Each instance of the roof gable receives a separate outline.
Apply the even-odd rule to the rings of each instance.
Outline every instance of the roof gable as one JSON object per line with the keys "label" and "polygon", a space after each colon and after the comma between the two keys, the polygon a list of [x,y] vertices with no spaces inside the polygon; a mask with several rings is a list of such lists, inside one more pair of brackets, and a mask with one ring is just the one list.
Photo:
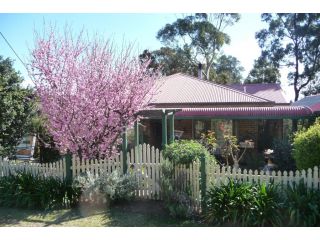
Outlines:
{"label": "roof gable", "polygon": [[263,98],[273,101],[278,104],[287,104],[289,103],[280,84],[274,83],[260,83],[258,84],[232,84],[228,86],[232,88],[243,92],[244,92]]}
{"label": "roof gable", "polygon": [[172,103],[183,104],[193,103],[206,104],[241,103],[272,103],[272,101],[246,93],[237,90],[229,87],[217,84],[180,73],[179,73],[164,77],[163,77],[161,82],[159,86],[159,90],[157,94],[152,98],[151,104],[174,104]]}

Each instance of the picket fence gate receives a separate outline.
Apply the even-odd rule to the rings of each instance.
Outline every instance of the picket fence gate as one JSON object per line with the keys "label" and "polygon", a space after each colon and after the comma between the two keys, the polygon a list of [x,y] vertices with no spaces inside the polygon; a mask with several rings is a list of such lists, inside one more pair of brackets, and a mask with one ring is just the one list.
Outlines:
{"label": "picket fence gate", "polygon": [[[136,197],[144,199],[151,199],[160,200],[160,163],[162,159],[162,151],[153,147],[149,145],[144,144],[139,146],[127,153],[127,164],[128,168],[127,172],[135,175],[139,187],[136,191]],[[102,173],[111,173],[116,170],[122,173],[123,171],[123,154],[122,151],[119,155],[107,160],[100,160],[82,161],[77,157],[73,156],[72,161],[72,175],[77,176],[88,171],[93,175],[98,176]]]}
{"label": "picket fence gate", "polygon": [[[318,166],[311,169],[293,172],[281,171],[264,172],[264,171],[228,168],[208,163],[206,165],[206,183],[207,189],[213,185],[218,186],[226,183],[231,180],[237,180],[242,182],[257,183],[267,183],[272,181],[283,186],[291,186],[298,183],[302,180],[308,187],[320,190],[319,171]],[[126,154],[127,161],[128,173],[133,174],[137,179],[139,188],[135,192],[136,197],[140,199],[162,200],[160,181],[161,174],[160,163],[163,161],[162,152],[152,146],[146,144],[142,144],[132,149]],[[62,179],[66,178],[66,159],[64,158],[54,163],[48,163],[44,164],[27,162],[17,163],[13,161],[9,161],[0,157],[0,177],[5,176],[18,171],[24,171],[32,173],[34,175],[40,175],[46,177],[56,177]],[[184,166],[176,166],[174,180],[178,185],[179,190],[188,190],[191,195],[191,202],[190,206],[195,210],[199,210],[201,205],[200,166],[200,162],[195,162],[188,167]],[[92,174],[98,176],[104,172],[111,173],[117,169],[121,174],[123,170],[123,154],[121,153],[117,156],[108,160],[98,160],[82,161],[74,155],[72,158],[72,176],[75,177],[88,171]]]}

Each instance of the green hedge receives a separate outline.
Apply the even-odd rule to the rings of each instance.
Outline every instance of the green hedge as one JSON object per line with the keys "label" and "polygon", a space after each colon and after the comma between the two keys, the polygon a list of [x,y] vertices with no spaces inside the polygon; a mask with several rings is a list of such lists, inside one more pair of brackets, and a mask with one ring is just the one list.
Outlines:
{"label": "green hedge", "polygon": [[308,129],[304,131],[301,131],[296,134],[294,138],[293,145],[293,156],[295,160],[297,168],[300,170],[303,169],[313,168],[315,166],[319,166],[320,164],[320,123],[318,120],[315,124]]}
{"label": "green hedge", "polygon": [[196,141],[192,140],[179,140],[181,141],[176,141],[166,146],[163,153],[164,157],[165,158],[166,158],[170,161],[175,165],[182,164],[182,165],[186,165],[187,167],[195,161],[199,161],[203,156],[207,161],[215,161],[214,155],[210,155],[210,154],[206,148],[203,145]]}

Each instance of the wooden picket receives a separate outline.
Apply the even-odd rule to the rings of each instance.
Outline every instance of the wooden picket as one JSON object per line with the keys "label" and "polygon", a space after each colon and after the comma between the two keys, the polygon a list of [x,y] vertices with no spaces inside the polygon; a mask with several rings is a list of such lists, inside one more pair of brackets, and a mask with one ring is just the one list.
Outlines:
{"label": "wooden picket", "polygon": [[63,159],[59,160],[58,162],[52,163],[42,163],[44,164],[38,163],[22,162],[10,161],[1,157],[0,160],[0,177],[4,176],[8,176],[11,174],[16,174],[19,172],[23,172],[30,173],[34,176],[39,175],[45,177],[53,177],[61,179],[65,178],[64,168],[60,166],[63,166],[65,160]]}
{"label": "wooden picket", "polygon": [[[207,188],[213,185],[218,186],[224,184],[233,179],[243,182],[254,183],[268,183],[272,181],[283,186],[291,186],[303,180],[307,187],[320,190],[319,169],[317,166],[312,169],[292,172],[280,171],[265,172],[256,170],[255,171],[243,169],[231,169],[231,167],[221,167],[208,162],[206,167],[207,183]],[[162,200],[161,183],[161,163],[163,160],[162,151],[154,147],[147,144],[143,144],[133,148],[127,152],[127,158],[128,174],[133,174],[138,182],[139,186],[135,193],[137,198],[144,199]],[[20,162],[10,161],[0,156],[0,177],[15,173],[19,171],[29,172],[33,175],[41,175],[45,177],[53,176],[62,179],[66,178],[66,162],[65,158],[53,163],[39,164],[41,163]],[[192,208],[199,211],[201,205],[200,166],[200,162],[195,162],[188,167],[184,166],[177,166],[174,171],[175,175],[174,179],[177,183],[179,190],[190,189]],[[110,159],[94,159],[90,161],[84,161],[75,156],[72,157],[72,172],[73,178],[88,171],[95,176],[99,176],[103,173],[111,173],[115,171],[123,172],[123,152],[118,155]]]}

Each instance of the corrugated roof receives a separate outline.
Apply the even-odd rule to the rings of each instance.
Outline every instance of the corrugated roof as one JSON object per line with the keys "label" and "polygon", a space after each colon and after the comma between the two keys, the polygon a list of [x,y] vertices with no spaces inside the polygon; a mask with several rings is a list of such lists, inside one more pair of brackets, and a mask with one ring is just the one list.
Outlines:
{"label": "corrugated roof", "polygon": [[312,115],[312,111],[308,107],[300,106],[276,106],[272,107],[233,107],[211,108],[185,108],[181,111],[176,113],[176,117],[216,117],[214,118],[223,117],[234,117],[257,118],[272,118],[295,117],[301,117],[308,116]]}
{"label": "corrugated roof", "polygon": [[312,96],[308,96],[304,98],[293,103],[292,102],[292,106],[306,106],[310,108],[313,112],[320,112],[320,95],[314,95]]}
{"label": "corrugated roof", "polygon": [[273,101],[278,104],[288,104],[289,102],[286,98],[286,97],[282,88],[280,84],[274,83],[262,83],[258,84],[234,84],[228,85],[228,86],[240,91],[244,92],[263,98]]}
{"label": "corrugated roof", "polygon": [[182,104],[191,103],[195,104],[196,103],[206,104],[223,103],[272,103],[272,101],[267,100],[260,97],[255,96],[221,85],[217,84],[180,73],[172,75],[162,78],[159,89],[158,93],[152,99],[151,104],[171,104],[178,103]]}

